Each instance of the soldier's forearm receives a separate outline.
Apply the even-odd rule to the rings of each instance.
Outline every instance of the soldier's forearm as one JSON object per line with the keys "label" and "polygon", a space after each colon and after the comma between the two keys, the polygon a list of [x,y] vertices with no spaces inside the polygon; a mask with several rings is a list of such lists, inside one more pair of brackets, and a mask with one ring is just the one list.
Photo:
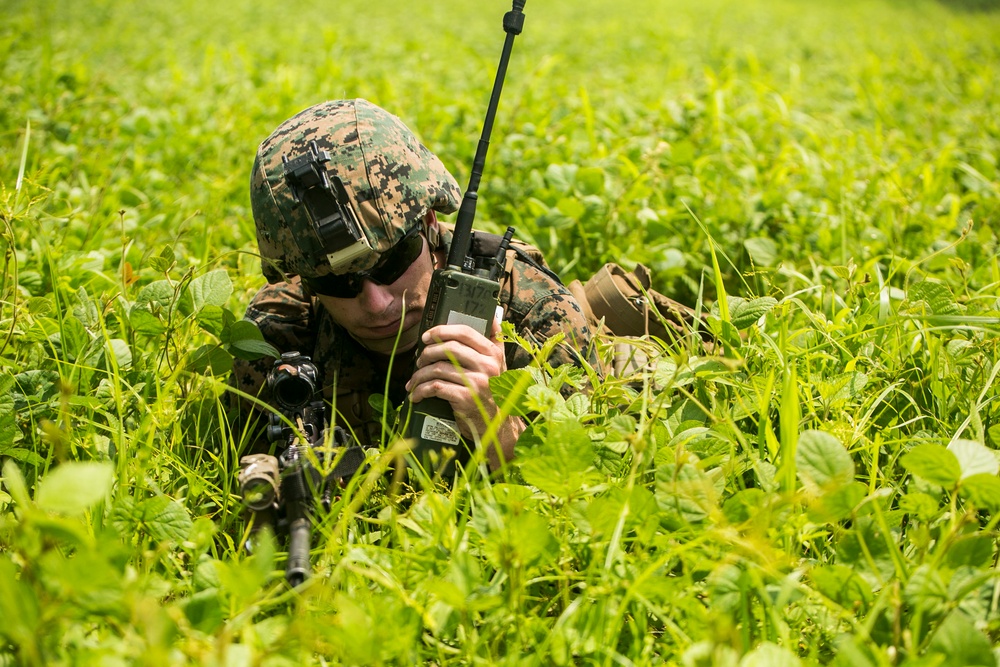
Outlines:
{"label": "soldier's forearm", "polygon": [[498,430],[496,440],[488,444],[485,452],[488,465],[491,471],[499,470],[504,464],[513,460],[515,445],[519,437],[526,427],[524,420],[516,416],[509,416]]}

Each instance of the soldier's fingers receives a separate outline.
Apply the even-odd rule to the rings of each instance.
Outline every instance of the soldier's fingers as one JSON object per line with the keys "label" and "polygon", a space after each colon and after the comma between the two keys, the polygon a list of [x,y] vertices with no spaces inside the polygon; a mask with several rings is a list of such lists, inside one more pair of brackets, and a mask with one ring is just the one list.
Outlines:
{"label": "soldier's fingers", "polygon": [[443,377],[426,377],[420,380],[415,376],[412,382],[412,388],[410,392],[410,400],[416,404],[427,398],[438,398],[448,401],[455,413],[470,414],[478,412],[478,406],[483,405],[491,413],[496,409],[493,399],[488,387],[488,379],[480,375],[459,377],[445,373]]}
{"label": "soldier's fingers", "polygon": [[406,386],[408,391],[414,391],[420,384],[435,381],[446,382],[468,388],[477,393],[489,392],[489,378],[494,376],[495,368],[485,371],[478,369],[468,369],[450,362],[441,361],[418,368],[413,374]]}
{"label": "soldier's fingers", "polygon": [[502,351],[487,344],[486,349],[475,348],[456,341],[449,341],[430,345],[425,348],[416,362],[417,368],[421,368],[437,363],[446,363],[452,365],[457,365],[468,371],[481,371],[491,375],[497,375],[505,369],[505,361]]}
{"label": "soldier's fingers", "polygon": [[422,342],[426,345],[431,345],[435,343],[443,343],[453,341],[473,348],[483,353],[491,353],[494,346],[490,340],[468,325],[460,324],[452,324],[450,325],[440,325],[433,327],[423,334]]}

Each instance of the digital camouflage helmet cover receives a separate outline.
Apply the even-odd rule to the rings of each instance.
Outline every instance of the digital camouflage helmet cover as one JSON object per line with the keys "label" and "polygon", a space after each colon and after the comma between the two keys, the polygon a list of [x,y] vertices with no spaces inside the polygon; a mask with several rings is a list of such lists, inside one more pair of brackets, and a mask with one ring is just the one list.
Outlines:
{"label": "digital camouflage helmet cover", "polygon": [[363,99],[326,102],[306,109],[280,125],[258,148],[251,176],[251,203],[264,276],[273,284],[293,275],[318,277],[367,270],[414,226],[422,224],[429,209],[449,214],[457,209],[461,194],[458,184],[435,155],[425,148],[397,117]]}

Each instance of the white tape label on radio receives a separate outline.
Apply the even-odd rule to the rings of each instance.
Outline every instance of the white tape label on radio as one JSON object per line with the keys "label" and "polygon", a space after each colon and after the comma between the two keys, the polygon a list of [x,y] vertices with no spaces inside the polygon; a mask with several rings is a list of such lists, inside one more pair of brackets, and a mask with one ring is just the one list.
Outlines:
{"label": "white tape label on radio", "polygon": [[446,324],[464,324],[485,335],[488,331],[487,327],[488,323],[486,319],[480,318],[467,314],[456,311],[450,311]]}
{"label": "white tape label on radio", "polygon": [[460,441],[460,437],[456,421],[437,418],[430,415],[426,415],[421,430],[421,438],[451,445],[458,445]]}

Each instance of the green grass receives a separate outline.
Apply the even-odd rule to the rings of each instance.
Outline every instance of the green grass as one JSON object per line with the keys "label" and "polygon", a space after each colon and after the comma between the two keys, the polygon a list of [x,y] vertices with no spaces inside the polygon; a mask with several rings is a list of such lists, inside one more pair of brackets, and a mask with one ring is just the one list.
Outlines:
{"label": "green grass", "polygon": [[[527,4],[525,33],[517,40],[486,168],[477,225],[494,231],[513,223],[566,279],[589,276],[606,261],[651,266],[657,289],[703,309],[721,342],[712,356],[683,345],[665,352],[645,376],[606,380],[549,370],[506,397],[512,410],[539,413],[506,477],[486,480],[474,469],[454,487],[398,496],[378,472],[388,457],[372,452],[373,475],[355,480],[316,527],[314,564],[321,575],[299,594],[284,586],[280,547],[264,542],[252,556],[240,549],[245,529],[234,478],[242,441],[226,428],[223,374],[233,355],[254,353],[257,339],[236,320],[261,282],[246,191],[256,144],[290,114],[326,98],[363,96],[399,114],[465,183],[502,40],[503,3],[375,3],[366,8],[313,4],[9,1],[0,8],[0,383],[0,664],[688,664],[995,665],[1000,623],[996,541],[1000,501],[998,458],[1000,126],[996,3],[871,0],[834,3],[638,0],[623,9],[595,1]],[[567,382],[582,390],[567,401],[559,391]]]}

